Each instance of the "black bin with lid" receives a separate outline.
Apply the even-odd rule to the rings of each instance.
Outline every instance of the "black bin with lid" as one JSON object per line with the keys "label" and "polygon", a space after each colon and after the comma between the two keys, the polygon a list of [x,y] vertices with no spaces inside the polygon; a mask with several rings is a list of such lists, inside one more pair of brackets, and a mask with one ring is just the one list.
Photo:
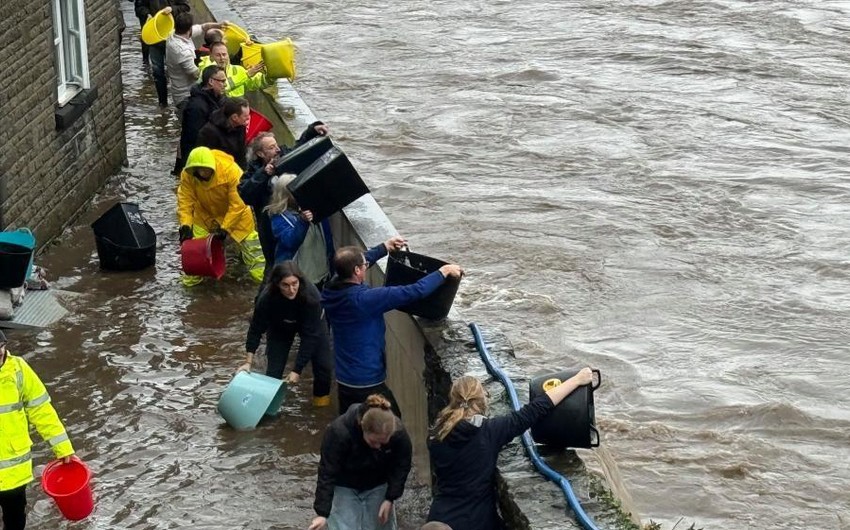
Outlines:
{"label": "black bin with lid", "polygon": [[[579,387],[556,406],[552,412],[532,426],[531,433],[535,441],[553,448],[584,448],[599,447],[600,437],[595,425],[595,411],[593,393],[601,384],[601,373],[597,370],[592,370],[595,376],[593,383]],[[563,371],[542,375],[531,380],[529,384],[529,399],[531,400],[543,394],[551,388],[576,375],[578,371]]]}
{"label": "black bin with lid", "polygon": [[[385,282],[385,286],[407,285],[415,283],[427,275],[437,270],[448,263],[438,259],[404,250],[390,253],[388,259]],[[447,317],[459,287],[460,278],[448,277],[440,287],[428,297],[401,308],[400,310],[409,314],[432,320],[439,320]]]}
{"label": "black bin with lid", "polygon": [[91,225],[94,233],[97,250],[101,268],[106,270],[123,271],[141,270],[154,264],[156,252],[156,234],[142,214],[137,203],[119,202],[112,207]]}
{"label": "black bin with lid", "polygon": [[333,146],[305,169],[291,182],[286,186],[302,210],[310,210],[314,217],[313,222],[317,223],[343,208],[361,196],[367,194],[369,190],[345,154],[338,147]]}

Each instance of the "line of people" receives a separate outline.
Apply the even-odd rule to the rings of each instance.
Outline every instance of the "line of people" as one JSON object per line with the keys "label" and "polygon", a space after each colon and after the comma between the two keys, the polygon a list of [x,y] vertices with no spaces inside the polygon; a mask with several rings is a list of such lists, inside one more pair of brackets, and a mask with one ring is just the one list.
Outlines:
{"label": "line of people", "polygon": [[[271,133],[261,133],[246,147],[245,135],[250,109],[243,93],[269,85],[260,65],[247,69],[232,63],[221,35],[226,23],[195,25],[182,0],[134,0],[154,12],[155,4],[170,4],[175,12],[176,34],[165,45],[166,65],[173,64],[172,92],[182,125],[175,171],[181,174],[177,194],[180,241],[207,236],[234,240],[253,280],[261,284],[246,337],[246,356],[238,370],[251,370],[262,336],[266,338],[267,376],[283,379],[296,336],[300,339],[295,361],[285,380],[297,385],[307,364],[313,365],[313,405],[328,407],[335,374],[339,417],[330,424],[323,437],[314,508],[317,514],[308,529],[395,530],[394,502],[402,496],[411,465],[412,443],[401,421],[400,407],[386,381],[385,313],[423,299],[439,288],[448,277],[460,278],[462,268],[450,263],[408,286],[371,287],[366,283],[367,269],[389,253],[407,245],[403,236],[393,237],[366,251],[354,246],[335,247],[328,220],[315,224],[312,211],[301,209],[286,187],[296,175],[278,173],[277,163],[290,149],[279,145]],[[588,368],[513,414],[487,419],[487,398],[481,383],[470,377],[460,378],[452,387],[449,405],[441,412],[428,443],[437,484],[427,527],[490,530],[504,527],[496,511],[495,466],[499,450],[549,412],[576,387],[592,382]],[[295,146],[330,131],[323,122],[315,122],[304,131]],[[202,35],[210,56],[188,62],[190,45],[197,49]],[[156,64],[153,70],[159,101],[164,104]],[[198,285],[202,278],[182,275],[183,284]],[[184,80],[201,77],[199,83],[174,82],[182,74]],[[148,51],[152,63],[159,61],[159,52]]]}

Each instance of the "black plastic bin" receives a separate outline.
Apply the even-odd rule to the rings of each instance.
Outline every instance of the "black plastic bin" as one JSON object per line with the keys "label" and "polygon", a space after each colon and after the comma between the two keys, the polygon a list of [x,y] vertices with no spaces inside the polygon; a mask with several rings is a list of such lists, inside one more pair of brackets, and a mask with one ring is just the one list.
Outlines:
{"label": "black plastic bin", "polygon": [[143,269],[155,264],[156,248],[156,234],[141,213],[137,204],[123,202],[115,205],[91,225],[94,232],[96,245],[101,268],[106,270],[123,271],[131,271]]}
{"label": "black plastic bin", "polygon": [[302,210],[310,210],[314,217],[313,222],[317,223],[343,208],[361,196],[370,192],[368,188],[342,150],[334,146],[322,155],[291,182],[287,186]]}
{"label": "black plastic bin", "polygon": [[303,171],[334,146],[331,140],[328,136],[318,136],[308,141],[294,149],[278,160],[275,164],[275,174],[280,175],[280,174],[289,173],[297,174]]}
{"label": "black plastic bin", "polygon": [[34,249],[8,242],[0,242],[0,289],[8,289],[21,287],[27,279],[27,272],[29,269]]}
{"label": "black plastic bin", "polygon": [[[396,251],[389,254],[384,286],[408,285],[415,283],[430,273],[435,271],[447,263],[438,259],[407,251]],[[460,283],[460,278],[448,277],[440,287],[428,297],[401,308],[400,310],[409,314],[432,320],[439,320],[445,318],[449,312]]]}
{"label": "black plastic bin", "polygon": [[[548,415],[532,426],[531,433],[535,441],[555,449],[572,448],[589,448],[599,446],[600,440],[599,433],[595,426],[595,411],[593,393],[601,383],[601,373],[593,369],[595,382],[578,388],[568,396]],[[529,382],[529,395],[531,400],[545,393],[551,386],[555,386],[577,374],[577,371],[563,371],[539,376]]]}

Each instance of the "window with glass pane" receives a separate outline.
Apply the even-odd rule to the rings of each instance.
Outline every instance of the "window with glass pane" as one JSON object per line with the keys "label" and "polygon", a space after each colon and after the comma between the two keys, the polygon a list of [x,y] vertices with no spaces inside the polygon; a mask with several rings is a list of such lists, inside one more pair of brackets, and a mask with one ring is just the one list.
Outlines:
{"label": "window with glass pane", "polygon": [[85,25],[84,0],[53,0],[54,41],[57,78],[57,93],[60,106],[72,98],[80,89],[89,88],[89,77],[87,55]]}

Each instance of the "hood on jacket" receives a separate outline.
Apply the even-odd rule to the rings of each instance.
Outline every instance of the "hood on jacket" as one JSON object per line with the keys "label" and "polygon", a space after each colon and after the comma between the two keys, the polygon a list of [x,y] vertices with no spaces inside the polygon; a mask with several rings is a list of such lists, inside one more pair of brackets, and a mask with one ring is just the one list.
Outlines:
{"label": "hood on jacket", "polygon": [[215,172],[216,167],[215,158],[210,148],[201,146],[192,150],[187,158],[184,169],[189,170],[195,168],[208,168]]}
{"label": "hood on jacket", "polygon": [[478,434],[482,425],[487,418],[484,416],[475,414],[472,418],[458,422],[449,434],[444,438],[443,443],[449,446],[454,447],[462,446],[466,444]]}
{"label": "hood on jacket", "polygon": [[199,84],[193,84],[190,89],[190,96],[201,97],[207,99],[213,103],[218,107],[223,102],[224,96],[219,96],[211,89],[204,88]]}
{"label": "hood on jacket", "polygon": [[210,115],[209,122],[215,126],[226,131],[229,131],[236,128],[231,125],[228,119],[224,114],[223,109],[219,108]]}
{"label": "hood on jacket", "polygon": [[365,288],[365,284],[358,284],[342,281],[338,276],[334,275],[332,279],[322,288],[321,301],[322,305],[327,309],[331,311],[335,309],[339,309],[347,303],[348,293],[349,289],[360,287]]}

